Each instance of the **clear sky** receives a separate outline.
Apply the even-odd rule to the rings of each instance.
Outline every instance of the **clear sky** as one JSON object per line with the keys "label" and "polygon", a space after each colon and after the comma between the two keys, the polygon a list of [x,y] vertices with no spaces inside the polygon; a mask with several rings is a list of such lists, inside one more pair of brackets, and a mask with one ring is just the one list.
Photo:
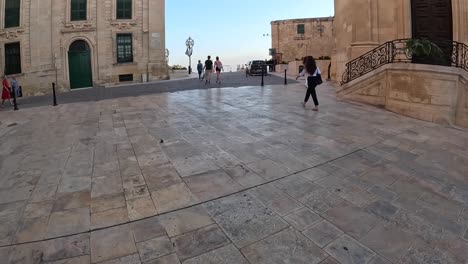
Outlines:
{"label": "clear sky", "polygon": [[268,50],[271,46],[271,36],[264,37],[263,34],[271,34],[270,22],[274,20],[334,16],[333,0],[219,0],[215,1],[201,0],[166,0],[166,47],[170,51],[169,65],[178,65],[188,66],[188,58],[185,54],[186,49],[185,42],[190,35],[195,41],[194,50],[192,57],[192,69],[198,60],[204,61],[207,55],[214,57],[219,56],[224,65],[231,65],[234,71],[238,64],[243,64],[250,60],[259,59],[269,59]]}

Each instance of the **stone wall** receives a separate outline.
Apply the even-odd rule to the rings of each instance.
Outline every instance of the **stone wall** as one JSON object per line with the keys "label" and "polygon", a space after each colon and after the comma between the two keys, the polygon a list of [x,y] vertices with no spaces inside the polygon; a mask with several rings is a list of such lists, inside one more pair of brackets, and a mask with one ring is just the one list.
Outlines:
{"label": "stone wall", "polygon": [[336,49],[332,57],[332,79],[340,82],[345,69],[345,64],[351,60],[361,55],[387,41],[395,39],[410,37],[411,32],[410,15],[409,10],[402,8],[411,1],[409,0],[335,0],[335,29],[334,40],[336,45]]}
{"label": "stone wall", "polygon": [[[316,57],[325,56],[331,56],[334,47],[333,36],[333,17],[321,18],[297,19],[274,21],[271,22],[272,38],[272,46],[280,56],[282,61],[290,62],[299,59],[299,60],[306,56],[312,56]],[[305,30],[305,34],[298,34],[296,26],[300,24],[304,24]],[[323,31],[322,33],[318,30],[320,27]]]}
{"label": "stone wall", "polygon": [[[468,98],[467,93],[468,73],[460,69],[440,66],[409,64],[387,65],[343,86],[336,86],[339,97],[358,101],[384,107],[389,110],[400,114],[440,124],[453,124],[468,127]],[[345,68],[345,64],[355,58],[385,42],[391,40],[412,37],[411,10],[411,0],[335,0],[335,37],[336,49],[332,57],[332,80],[341,81]],[[452,0],[453,30],[453,39],[468,44],[468,0]]]}
{"label": "stone wall", "polygon": [[[21,50],[22,73],[15,76],[23,87],[23,91],[26,96],[50,93],[51,82],[56,82],[59,90],[70,91],[70,83],[68,61],[68,48],[75,40],[83,40],[88,43],[91,51],[91,62],[93,85],[113,84],[118,83],[118,74],[132,74],[135,82],[140,82],[144,79],[149,80],[168,79],[168,74],[165,59],[165,0],[133,0],[133,15],[131,20],[116,20],[115,8],[115,0],[88,0],[87,21],[70,21],[70,0],[22,0],[21,11],[20,27],[4,29],[2,21],[0,28],[0,65],[3,72],[5,60],[3,48],[5,43],[20,42]],[[132,33],[134,63],[118,64],[116,57],[116,33]],[[0,0],[0,6],[4,6],[4,0]],[[1,21],[5,20],[0,16]]]}
{"label": "stone wall", "polygon": [[393,112],[418,119],[445,125],[448,124],[468,127],[468,73],[463,70],[457,68],[427,65],[411,64],[393,64],[382,67],[370,75],[364,76],[349,83],[340,88],[338,92],[338,97],[342,99],[348,99],[383,107]]}
{"label": "stone wall", "polygon": [[[408,38],[412,38],[411,9],[411,0],[335,0],[335,13],[334,40],[336,47],[332,57],[332,79],[340,82],[345,69],[345,64],[355,58],[387,41],[397,39]],[[468,1],[464,0],[452,0],[453,30],[454,40],[468,44],[468,5]]]}

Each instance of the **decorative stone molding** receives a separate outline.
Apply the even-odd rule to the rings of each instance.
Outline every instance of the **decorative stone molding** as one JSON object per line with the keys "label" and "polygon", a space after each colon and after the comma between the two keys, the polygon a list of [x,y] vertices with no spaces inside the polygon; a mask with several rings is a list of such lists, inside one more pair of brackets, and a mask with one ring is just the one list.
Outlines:
{"label": "decorative stone molding", "polygon": [[293,38],[295,40],[305,40],[310,39],[305,37],[307,36],[303,35],[305,34],[301,34]]}
{"label": "decorative stone molding", "polygon": [[10,28],[8,29],[4,29],[0,30],[0,38],[8,40],[12,39],[16,39],[21,35],[23,34],[25,30],[22,28]]}
{"label": "decorative stone molding", "polygon": [[136,20],[126,21],[121,21],[108,19],[108,20],[110,23],[110,25],[115,27],[119,29],[119,30],[123,30],[130,29],[138,25],[138,23]]}
{"label": "decorative stone molding", "polygon": [[85,21],[69,22],[68,22],[64,20],[61,20],[63,27],[62,32],[69,32],[86,31],[90,31],[95,30],[95,27],[93,19]]}

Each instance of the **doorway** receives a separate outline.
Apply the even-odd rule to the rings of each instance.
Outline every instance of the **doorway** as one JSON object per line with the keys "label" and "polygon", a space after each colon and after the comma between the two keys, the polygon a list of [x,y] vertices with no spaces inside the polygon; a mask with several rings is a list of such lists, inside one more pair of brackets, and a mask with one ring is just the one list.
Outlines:
{"label": "doorway", "polygon": [[92,87],[92,80],[91,57],[91,52],[88,43],[82,40],[77,40],[71,44],[68,53],[69,72],[70,80],[70,88],[73,89],[89,87]]}
{"label": "doorway", "polygon": [[412,32],[413,38],[423,39],[422,38],[428,39],[439,46],[443,52],[443,58],[413,58],[413,62],[418,63],[440,65],[451,65],[451,61],[453,44],[453,28],[452,5],[452,0],[411,0],[412,16]]}

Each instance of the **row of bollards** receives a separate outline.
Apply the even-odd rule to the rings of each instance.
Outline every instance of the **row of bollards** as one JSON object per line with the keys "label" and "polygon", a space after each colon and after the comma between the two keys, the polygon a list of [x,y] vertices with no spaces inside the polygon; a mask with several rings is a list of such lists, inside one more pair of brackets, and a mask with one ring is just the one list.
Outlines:
{"label": "row of bollards", "polygon": [[[287,69],[285,69],[284,80],[284,85],[288,85],[287,76]],[[265,75],[264,71],[262,71],[261,85],[263,88],[264,84],[264,73]]]}
{"label": "row of bollards", "polygon": [[[57,106],[58,105],[57,101],[56,90],[56,86],[55,82],[52,83],[53,99],[53,106]],[[13,92],[13,97],[14,109],[15,111],[19,110],[18,107],[16,97],[16,93]],[[264,84],[264,77],[265,73],[266,72],[262,71],[261,85],[263,88]],[[285,68],[285,73],[284,84],[287,85],[287,71]]]}
{"label": "row of bollards", "polygon": [[[12,93],[13,99],[14,111],[18,111],[19,110],[17,100],[16,93],[14,90]],[[53,97],[53,106],[57,106],[58,105],[57,102],[56,94],[55,83],[52,83]],[[22,88],[21,85],[19,88],[21,92]]]}

